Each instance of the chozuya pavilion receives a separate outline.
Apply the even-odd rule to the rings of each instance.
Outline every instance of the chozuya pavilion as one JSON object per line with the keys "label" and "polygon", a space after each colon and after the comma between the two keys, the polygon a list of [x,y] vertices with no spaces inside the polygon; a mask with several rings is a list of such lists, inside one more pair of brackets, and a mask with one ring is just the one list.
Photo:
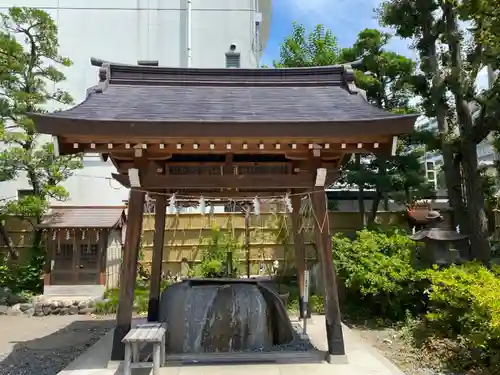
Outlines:
{"label": "chozuya pavilion", "polygon": [[[86,152],[99,153],[114,163],[117,173],[112,176],[123,185],[130,188],[128,216],[112,359],[123,359],[123,345],[121,341],[131,327],[133,295],[145,194],[156,195],[156,229],[154,242],[149,313],[150,320],[158,319],[158,312],[166,200],[172,195],[199,196],[214,200],[219,197],[252,198],[256,196],[292,196],[293,216],[299,213],[301,192],[311,197],[316,222],[318,258],[321,266],[325,297],[325,316],[329,355],[344,355],[344,348],[325,194],[325,187],[334,182],[342,163],[354,153],[392,153],[398,136],[408,133],[413,129],[416,116],[393,114],[369,104],[363,92],[355,87],[353,69],[348,65],[306,68],[270,69],[205,69],[160,67],[157,62],[140,62],[135,66],[92,59],[92,64],[99,67],[99,83],[88,90],[87,98],[75,107],[61,112],[32,115],[37,132],[54,135],[55,151],[62,155]],[[294,227],[294,237],[299,283],[302,295],[304,263],[304,247],[301,233]],[[296,216],[291,219],[296,227]]]}

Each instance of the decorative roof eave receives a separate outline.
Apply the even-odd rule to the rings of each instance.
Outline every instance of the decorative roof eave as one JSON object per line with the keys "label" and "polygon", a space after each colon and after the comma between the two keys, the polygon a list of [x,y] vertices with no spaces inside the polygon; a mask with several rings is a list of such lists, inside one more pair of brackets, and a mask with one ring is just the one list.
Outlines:
{"label": "decorative roof eave", "polygon": [[66,207],[53,207],[43,218],[41,223],[36,226],[39,228],[85,228],[120,229],[125,225],[127,218],[124,208],[108,207],[78,207],[80,206]]}
{"label": "decorative roof eave", "polygon": [[232,121],[205,122],[174,121],[176,122],[154,121],[107,120],[75,119],[59,117],[48,114],[31,114],[38,132],[58,136],[79,135],[100,137],[118,135],[122,137],[206,137],[210,138],[225,137],[266,138],[281,138],[285,135],[290,138],[319,138],[323,139],[362,136],[385,136],[389,137],[407,134],[413,130],[415,120],[419,115],[407,115],[385,118],[350,121],[297,121],[293,122],[257,121],[236,122]]}
{"label": "decorative roof eave", "polygon": [[417,241],[421,241],[426,239],[434,241],[441,241],[446,242],[461,241],[467,239],[468,237],[467,235],[461,234],[452,229],[448,228],[425,228],[408,237],[412,240]]}
{"label": "decorative roof eave", "polygon": [[156,66],[152,64],[130,64],[116,63],[96,58],[90,58],[91,65],[109,70],[110,76],[112,78],[113,73],[154,73],[159,75],[166,74],[187,74],[195,78],[199,76],[209,75],[218,78],[230,76],[235,77],[270,77],[277,76],[281,77],[285,74],[290,77],[296,75],[317,76],[320,74],[341,74],[347,80],[354,81],[353,71],[350,64],[343,64],[312,67],[272,68],[240,68],[236,69],[222,68],[192,68],[174,67]]}

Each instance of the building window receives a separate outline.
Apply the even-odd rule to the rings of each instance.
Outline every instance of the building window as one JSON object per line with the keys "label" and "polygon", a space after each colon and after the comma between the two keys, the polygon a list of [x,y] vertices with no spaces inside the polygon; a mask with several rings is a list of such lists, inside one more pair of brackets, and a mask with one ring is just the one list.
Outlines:
{"label": "building window", "polygon": [[240,53],[234,52],[230,52],[226,53],[226,68],[240,68]]}
{"label": "building window", "polygon": [[34,194],[32,189],[21,189],[17,191],[17,196],[18,200],[21,200],[25,198],[33,195]]}

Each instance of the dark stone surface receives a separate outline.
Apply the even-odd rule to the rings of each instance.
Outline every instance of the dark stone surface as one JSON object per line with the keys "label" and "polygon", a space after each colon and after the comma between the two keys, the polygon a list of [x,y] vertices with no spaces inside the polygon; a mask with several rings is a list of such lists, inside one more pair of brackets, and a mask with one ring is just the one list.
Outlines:
{"label": "dark stone surface", "polygon": [[307,310],[307,318],[311,318],[311,310],[309,306],[304,302],[304,298],[300,296],[299,301],[299,317],[300,319],[304,319],[304,315],[306,315],[306,308]]}
{"label": "dark stone surface", "polygon": [[205,280],[196,279],[174,284],[166,288],[161,297],[159,320],[167,323],[167,351],[173,353],[188,353],[226,351],[269,350],[272,346],[290,344],[294,339],[294,331],[289,319],[285,308],[278,295],[268,287],[260,284],[256,281],[238,279],[234,280],[228,279],[219,280],[215,279]]}
{"label": "dark stone surface", "polygon": [[114,330],[113,337],[113,343],[112,347],[111,360],[116,361],[121,361],[124,359],[125,351],[125,346],[122,342],[123,339],[127,334],[130,330],[131,326],[129,325],[117,325]]}
{"label": "dark stone surface", "polygon": [[330,323],[326,318],[326,329],[328,348],[328,354],[335,355],[345,355],[345,350],[342,331],[342,328],[340,324]]}
{"label": "dark stone surface", "polygon": [[148,322],[154,322],[158,321],[159,317],[159,299],[157,298],[151,298],[149,299],[148,308],[148,316],[147,318]]}
{"label": "dark stone surface", "polygon": [[258,287],[266,302],[267,306],[268,325],[272,331],[273,345],[281,345],[293,341],[293,329],[290,322],[287,311],[279,295],[265,284],[258,284]]}

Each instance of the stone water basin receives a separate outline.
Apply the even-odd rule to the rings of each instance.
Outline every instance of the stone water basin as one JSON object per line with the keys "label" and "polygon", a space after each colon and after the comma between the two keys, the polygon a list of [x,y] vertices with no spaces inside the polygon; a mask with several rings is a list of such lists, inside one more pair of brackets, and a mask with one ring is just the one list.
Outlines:
{"label": "stone water basin", "polygon": [[190,279],[168,286],[161,294],[159,320],[167,323],[166,351],[170,353],[198,353],[248,351],[267,351],[276,346],[289,344],[295,339],[294,331],[285,307],[279,296],[268,284],[250,279]]}

